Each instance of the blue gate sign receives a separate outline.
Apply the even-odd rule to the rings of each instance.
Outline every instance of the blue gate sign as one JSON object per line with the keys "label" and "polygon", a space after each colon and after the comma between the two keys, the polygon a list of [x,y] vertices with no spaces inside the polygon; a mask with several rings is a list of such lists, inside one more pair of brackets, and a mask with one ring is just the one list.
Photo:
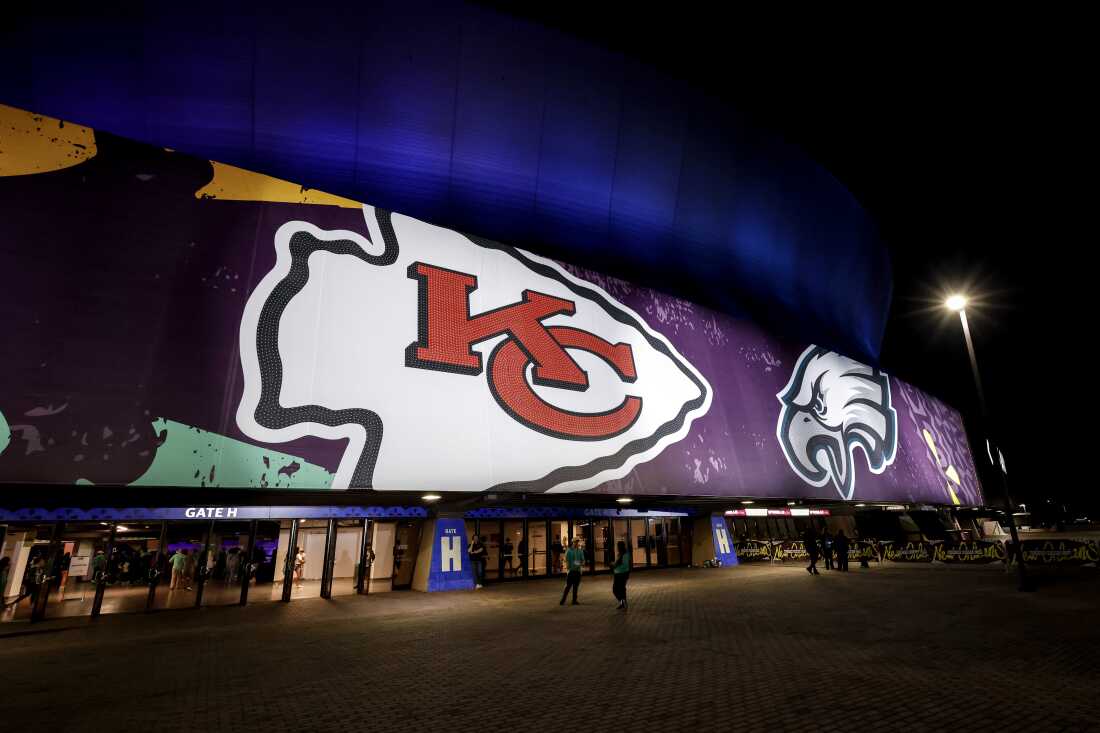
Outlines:
{"label": "blue gate sign", "polygon": [[427,588],[428,592],[459,590],[469,590],[474,588],[474,580],[472,564],[467,552],[467,541],[464,519],[440,518],[436,520],[430,570]]}
{"label": "blue gate sign", "polygon": [[730,566],[737,565],[738,561],[732,536],[729,531],[724,516],[720,515],[711,515],[713,545],[716,558],[721,561],[723,566]]}

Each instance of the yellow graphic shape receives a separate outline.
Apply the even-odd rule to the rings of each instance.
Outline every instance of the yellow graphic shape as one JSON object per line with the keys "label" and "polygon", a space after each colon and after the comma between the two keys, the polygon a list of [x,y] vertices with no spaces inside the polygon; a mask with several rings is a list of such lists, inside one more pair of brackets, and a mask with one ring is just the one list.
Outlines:
{"label": "yellow graphic shape", "polygon": [[54,171],[74,166],[94,157],[97,151],[94,134],[94,130],[8,106],[0,104],[0,176],[27,175]]}
{"label": "yellow graphic shape", "polygon": [[361,208],[361,204],[346,198],[303,187],[293,183],[233,166],[211,161],[214,172],[212,180],[206,185],[195,193],[196,198],[244,201],[256,201],[339,206],[347,208]]}
{"label": "yellow graphic shape", "polygon": [[[940,459],[933,436],[927,429],[922,429],[923,436],[938,465],[940,464]],[[961,486],[961,481],[957,471],[953,465],[949,465],[944,471],[947,478],[955,484]],[[947,483],[946,486],[948,493],[954,505],[962,505],[951,483]]]}

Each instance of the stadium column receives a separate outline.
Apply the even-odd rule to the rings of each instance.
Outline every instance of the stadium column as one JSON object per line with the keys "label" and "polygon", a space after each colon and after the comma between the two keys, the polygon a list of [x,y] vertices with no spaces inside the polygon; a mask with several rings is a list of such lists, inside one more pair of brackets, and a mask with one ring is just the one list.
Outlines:
{"label": "stadium column", "polygon": [[461,514],[442,514],[436,518],[425,521],[422,537],[431,538],[430,542],[422,545],[418,555],[412,583],[412,589],[427,592],[454,590],[468,590],[474,588],[474,574],[468,552],[465,522]]}
{"label": "stadium column", "polygon": [[732,566],[738,564],[733,537],[723,514],[719,513],[713,513],[708,516],[700,517],[695,519],[693,529],[693,538],[692,556],[697,564],[707,560],[718,559],[723,566]]}

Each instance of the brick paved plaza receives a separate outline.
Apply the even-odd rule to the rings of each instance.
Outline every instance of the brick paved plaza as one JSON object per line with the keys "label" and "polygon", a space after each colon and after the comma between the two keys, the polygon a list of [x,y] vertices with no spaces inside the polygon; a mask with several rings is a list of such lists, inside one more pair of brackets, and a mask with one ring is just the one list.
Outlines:
{"label": "brick paved plaza", "polygon": [[1,691],[5,730],[142,731],[318,730],[503,732],[559,730],[1100,730],[1100,672],[1097,667],[1100,578],[1093,568],[1048,584],[1035,594],[1019,594],[1004,571],[978,568],[888,567],[811,577],[797,567],[746,567],[642,572],[631,578],[631,608],[626,614],[614,611],[609,578],[584,578],[581,607],[557,606],[558,582],[517,583],[474,592],[423,594],[412,592],[130,616],[0,626]]}

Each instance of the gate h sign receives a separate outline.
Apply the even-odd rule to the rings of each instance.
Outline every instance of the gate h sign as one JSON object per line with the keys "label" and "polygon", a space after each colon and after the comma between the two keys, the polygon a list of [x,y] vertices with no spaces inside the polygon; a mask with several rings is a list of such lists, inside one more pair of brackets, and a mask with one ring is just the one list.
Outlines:
{"label": "gate h sign", "polygon": [[723,515],[712,515],[711,518],[713,543],[715,556],[725,566],[738,564],[735,548],[725,519]]}
{"label": "gate h sign", "polygon": [[434,544],[427,588],[428,592],[470,589],[474,588],[473,570],[467,554],[467,542],[464,520],[452,518],[438,518],[435,525]]}

